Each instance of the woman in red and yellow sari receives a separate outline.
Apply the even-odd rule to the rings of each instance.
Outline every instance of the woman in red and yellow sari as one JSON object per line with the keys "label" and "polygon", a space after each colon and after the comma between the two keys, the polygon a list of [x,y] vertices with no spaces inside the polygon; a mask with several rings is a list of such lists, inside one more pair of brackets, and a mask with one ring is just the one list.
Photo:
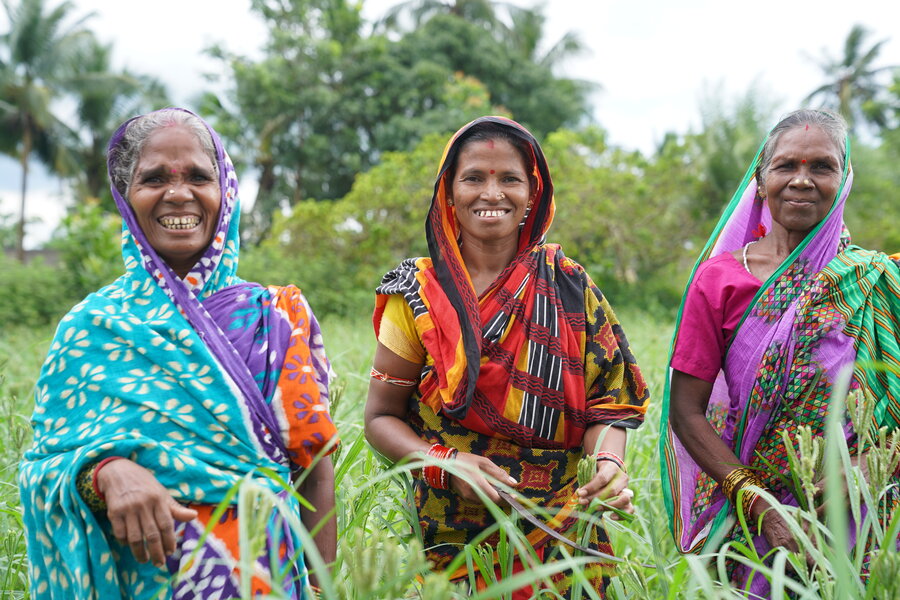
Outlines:
{"label": "woman in red and yellow sari", "polygon": [[[641,425],[649,398],[648,389],[610,305],[582,267],[544,239],[554,214],[553,186],[541,148],[525,127],[503,117],[482,117],[456,132],[445,149],[425,227],[430,257],[406,260],[385,276],[377,291],[374,325],[378,341],[365,415],[367,438],[374,448],[392,461],[420,458],[455,459],[453,471],[467,475],[458,477],[437,466],[426,466],[415,483],[415,500],[427,555],[436,570],[445,570],[459,552],[495,522],[481,498],[504,505],[495,483],[511,489],[525,504],[546,509],[551,515],[546,524],[564,537],[574,538],[575,513],[596,498],[621,511],[634,511],[623,457],[627,430]],[[535,551],[521,562],[554,560],[560,541],[542,529],[525,524],[524,532]],[[577,463],[585,454],[597,454],[597,474],[582,487],[576,482]],[[611,564],[600,561],[584,571],[592,586],[601,592]],[[612,552],[602,528],[590,545],[608,555]],[[568,577],[563,572],[554,578],[559,592],[568,592]],[[529,598],[535,592],[528,586],[513,597]],[[464,564],[450,578],[468,576]],[[478,574],[478,587],[491,578]]]}

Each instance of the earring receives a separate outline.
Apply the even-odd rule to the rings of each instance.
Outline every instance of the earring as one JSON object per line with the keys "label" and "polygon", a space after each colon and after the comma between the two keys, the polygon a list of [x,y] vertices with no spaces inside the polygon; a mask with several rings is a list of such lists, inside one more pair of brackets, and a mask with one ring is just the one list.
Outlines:
{"label": "earring", "polygon": [[454,202],[452,198],[448,198],[447,201],[447,205],[450,206],[454,206]]}
{"label": "earring", "polygon": [[527,209],[531,209],[533,205],[533,200],[531,199],[529,199],[527,203]]}

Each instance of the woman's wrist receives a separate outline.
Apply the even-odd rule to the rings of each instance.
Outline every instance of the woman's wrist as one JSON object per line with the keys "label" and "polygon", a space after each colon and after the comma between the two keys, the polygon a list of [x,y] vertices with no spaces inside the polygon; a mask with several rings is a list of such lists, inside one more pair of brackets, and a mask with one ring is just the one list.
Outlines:
{"label": "woman's wrist", "polygon": [[627,472],[623,458],[618,454],[614,452],[606,450],[600,450],[595,454],[595,458],[598,462],[603,461],[608,461],[617,465],[620,470]]}
{"label": "woman's wrist", "polygon": [[[444,468],[437,464],[426,464],[422,470],[422,478],[428,486],[436,489],[447,490],[450,486],[450,475]],[[455,459],[458,453],[456,448],[447,447],[440,444],[434,443],[426,453],[426,457],[429,457],[438,461]]]}

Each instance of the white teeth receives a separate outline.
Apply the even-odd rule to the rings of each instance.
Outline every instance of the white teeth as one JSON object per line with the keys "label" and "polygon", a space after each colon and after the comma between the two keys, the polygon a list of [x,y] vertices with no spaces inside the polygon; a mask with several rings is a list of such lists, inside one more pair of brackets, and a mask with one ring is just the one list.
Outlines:
{"label": "white teeth", "polygon": [[158,221],[164,228],[180,230],[193,228],[200,224],[200,218],[196,216],[186,216],[184,217],[161,217]]}
{"label": "white teeth", "polygon": [[499,217],[503,216],[506,212],[505,210],[481,210],[476,212],[476,214],[481,217]]}

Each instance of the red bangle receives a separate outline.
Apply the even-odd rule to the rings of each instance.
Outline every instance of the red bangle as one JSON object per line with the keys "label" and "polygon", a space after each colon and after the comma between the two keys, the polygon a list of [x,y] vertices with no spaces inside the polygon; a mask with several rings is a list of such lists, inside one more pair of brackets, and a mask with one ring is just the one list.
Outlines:
{"label": "red bangle", "polygon": [[93,467],[92,482],[92,486],[95,493],[104,503],[105,501],[105,497],[98,487],[98,475],[101,469],[109,463],[119,459],[123,459],[126,457],[116,456],[110,456],[102,460]]}
{"label": "red bangle", "polygon": [[[426,484],[433,488],[445,490],[449,489],[449,476],[445,469],[435,464],[430,464],[423,467],[422,473],[422,477]],[[454,448],[449,448],[439,444],[433,444],[426,453],[426,456],[439,460],[454,459],[459,451]]]}
{"label": "red bangle", "polygon": [[613,452],[609,451],[598,451],[595,456],[596,461],[604,461],[604,460],[612,462],[618,466],[623,472],[627,472],[625,468],[624,462],[622,458],[617,454]]}

